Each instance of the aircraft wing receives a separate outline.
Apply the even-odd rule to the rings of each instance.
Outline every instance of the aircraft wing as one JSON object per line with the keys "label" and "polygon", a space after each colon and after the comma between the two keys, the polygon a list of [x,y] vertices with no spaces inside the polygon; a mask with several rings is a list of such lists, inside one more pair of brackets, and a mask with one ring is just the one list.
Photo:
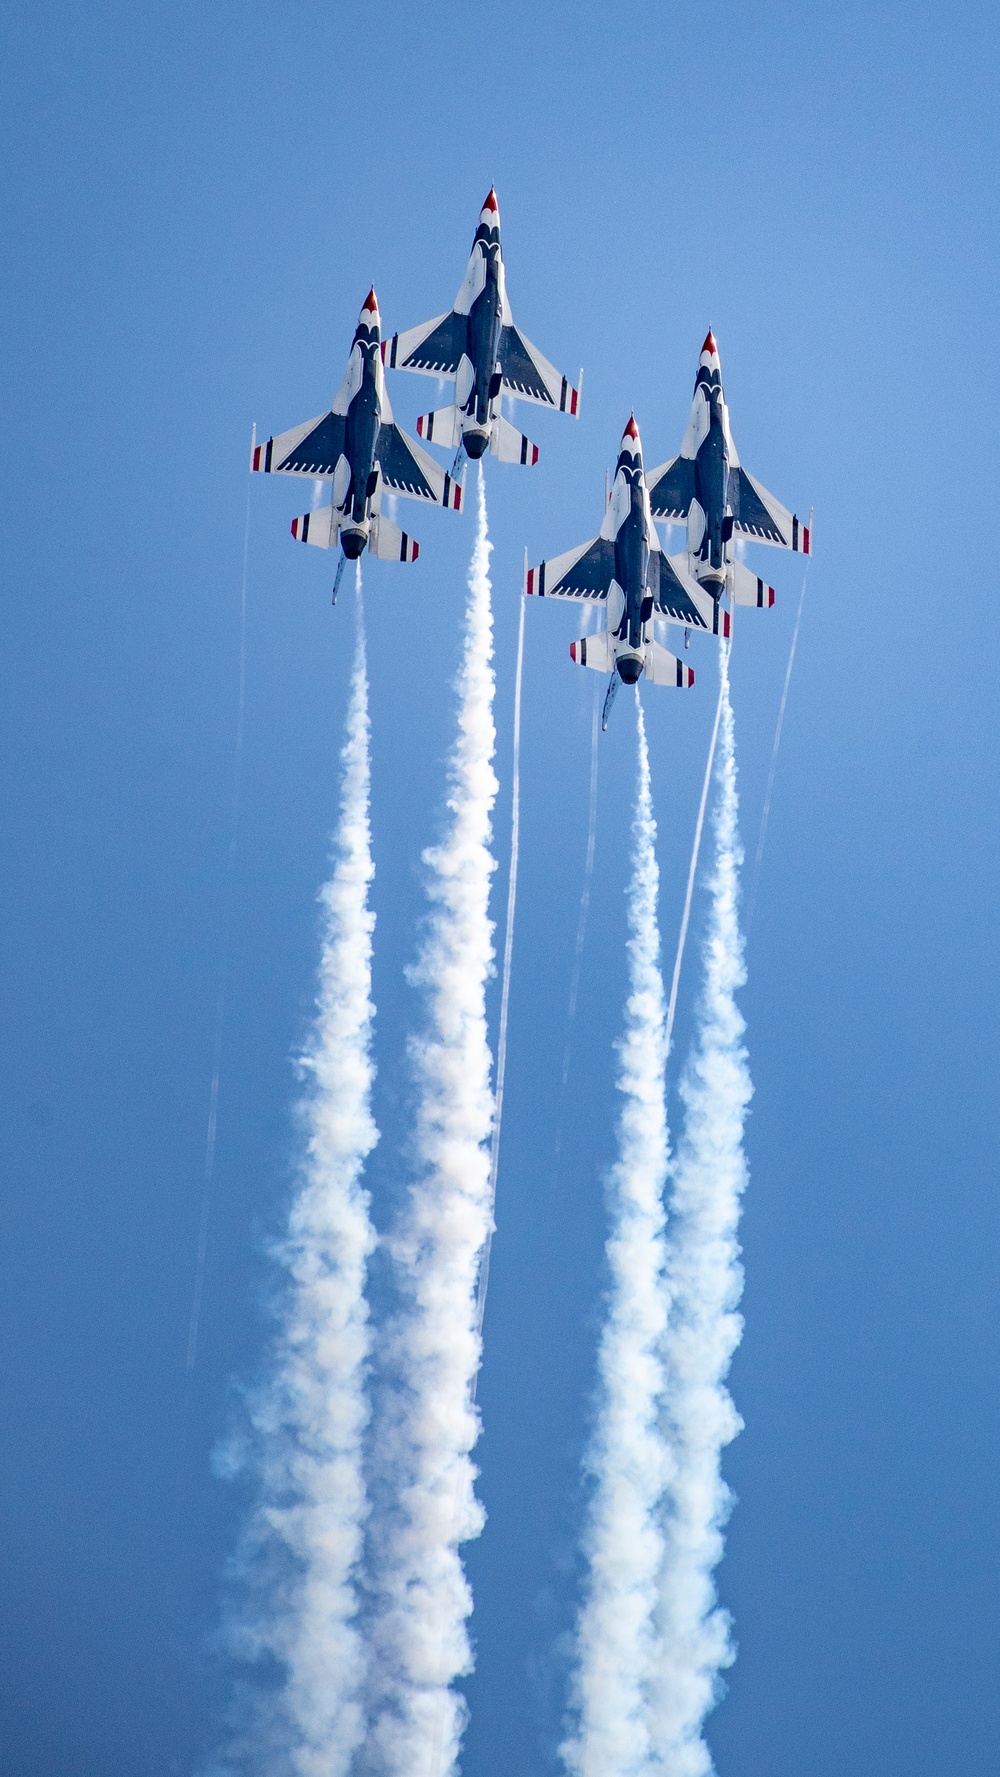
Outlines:
{"label": "aircraft wing", "polygon": [[383,360],[387,367],[404,369],[441,377],[454,376],[466,347],[468,330],[468,316],[451,311],[415,328],[394,335],[384,343]]}
{"label": "aircraft wing", "polygon": [[251,458],[251,470],[267,473],[295,474],[317,478],[332,478],[338,461],[344,450],[346,421],[344,416],[330,412],[255,446]]}
{"label": "aircraft wing", "polygon": [[735,532],[760,542],[806,554],[811,554],[811,530],[741,467],[730,470],[730,500],[733,510]]}
{"label": "aircraft wing", "polygon": [[380,429],[375,452],[383,483],[393,492],[458,510],[462,508],[463,488],[394,423],[383,423]]}
{"label": "aircraft wing", "polygon": [[653,515],[660,520],[686,521],[695,489],[693,460],[680,455],[671,461],[647,473],[645,477]]}
{"label": "aircraft wing", "polygon": [[605,600],[614,575],[614,541],[598,537],[578,547],[528,570],[525,587],[527,595],[580,600]]}
{"label": "aircraft wing", "polygon": [[499,359],[503,391],[520,398],[576,415],[579,403],[579,390],[572,387],[565,376],[556,370],[513,324],[502,326],[499,347]]}
{"label": "aircraft wing", "polygon": [[[653,612],[658,618],[695,630],[719,633],[719,608],[712,596],[701,587],[686,570],[686,558],[682,555],[673,559],[660,552],[650,557],[650,590],[654,596]],[[659,587],[652,584],[657,562],[659,566]]]}

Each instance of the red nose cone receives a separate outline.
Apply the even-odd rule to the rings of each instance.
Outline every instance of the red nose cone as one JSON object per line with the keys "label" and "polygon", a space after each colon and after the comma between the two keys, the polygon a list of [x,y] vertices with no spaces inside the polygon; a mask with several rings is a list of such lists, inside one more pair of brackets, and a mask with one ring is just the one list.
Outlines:
{"label": "red nose cone", "polygon": [[483,206],[483,210],[498,213],[498,203],[495,190],[492,186]]}
{"label": "red nose cone", "polygon": [[639,438],[638,429],[633,415],[631,415],[628,423],[622,436],[624,441],[625,438],[630,438],[638,444]]}
{"label": "red nose cone", "polygon": [[372,287],[363,305],[362,313],[378,313],[378,305],[374,287]]}
{"label": "red nose cone", "polygon": [[717,355],[717,347],[711,327],[708,332],[702,348],[702,352],[709,352],[710,354]]}

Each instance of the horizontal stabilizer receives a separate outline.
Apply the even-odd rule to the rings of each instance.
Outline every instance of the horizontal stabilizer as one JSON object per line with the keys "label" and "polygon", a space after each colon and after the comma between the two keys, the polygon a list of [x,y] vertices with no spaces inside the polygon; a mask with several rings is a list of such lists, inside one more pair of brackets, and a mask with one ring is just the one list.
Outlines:
{"label": "horizontal stabilizer", "polygon": [[570,644],[570,656],[574,662],[606,673],[613,670],[615,659],[614,640],[607,629],[603,629]]}
{"label": "horizontal stabilizer", "polygon": [[530,466],[537,463],[539,453],[538,447],[508,421],[501,416],[492,423],[490,439],[490,451],[500,461]]}
{"label": "horizontal stabilizer", "polygon": [[415,561],[419,554],[419,544],[382,514],[375,514],[372,519],[369,543],[369,553],[378,559],[386,561],[405,562]]}
{"label": "horizontal stabilizer", "polygon": [[694,682],[694,671],[659,643],[652,641],[645,644],[645,674],[650,681],[659,686],[669,686],[677,688],[690,688]]}
{"label": "horizontal stabilizer", "polygon": [[456,449],[461,440],[461,418],[457,408],[453,403],[449,405],[418,417],[416,424],[417,435],[422,440],[433,443],[447,449]]}
{"label": "horizontal stabilizer", "polygon": [[291,533],[295,539],[324,548],[333,547],[337,543],[342,515],[331,505],[325,505],[292,520]]}
{"label": "horizontal stabilizer", "polygon": [[772,608],[776,596],[773,589],[742,562],[734,561],[729,567],[729,578],[734,600],[737,605],[761,608]]}

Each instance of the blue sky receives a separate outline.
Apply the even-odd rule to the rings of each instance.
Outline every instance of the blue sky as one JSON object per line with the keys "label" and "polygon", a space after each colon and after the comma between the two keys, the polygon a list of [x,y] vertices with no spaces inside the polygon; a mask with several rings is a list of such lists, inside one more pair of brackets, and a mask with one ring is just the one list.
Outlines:
{"label": "blue sky", "polygon": [[[739,1499],[719,1580],[741,1650],[709,1735],[721,1777],[948,1776],[1000,1762],[997,1488],[997,730],[995,722],[996,16],[986,5],[494,7],[175,5],[42,4],[7,12],[1,118],[5,179],[2,724],[2,1413],[0,1773],[5,1777],[129,1777],[192,1772],[215,1739],[231,1676],[211,1645],[240,1502],[210,1463],[267,1334],[265,1236],[279,1224],[292,1173],[293,1056],[308,1023],[352,635],[347,611],[328,607],[329,565],[287,537],[301,494],[279,483],[251,489],[247,736],[216,1174],[199,1364],[184,1370],[227,869],[246,453],[253,419],[265,434],[321,411],[339,381],[360,302],[374,278],[387,325],[410,326],[452,301],[486,189],[497,183],[514,317],[560,369],[587,371],[580,423],[518,409],[543,455],[532,473],[489,464],[505,835],[513,655],[522,546],[537,560],[595,532],[607,465],[634,404],[649,461],[677,450],[704,330],[714,325],[741,459],[789,505],[816,508],[816,545],[750,950],[751,1182],[744,1219],[746,1331],[732,1383],[747,1428],[726,1459]],[[482,1387],[484,1538],[470,1553],[478,1654],[464,1772],[557,1770],[580,1519],[579,1469],[601,1296],[602,1172],[611,1154],[633,739],[624,720],[602,742],[596,878],[569,1086],[560,1100],[566,1005],[584,857],[592,684],[568,662],[572,612],[528,610],[522,863],[505,1133]],[[404,978],[422,909],[419,851],[438,831],[470,523],[413,509],[419,564],[367,569],[375,780],[379,1147],[371,1174],[383,1218],[404,1186],[410,1088],[404,1044],[421,1008]],[[742,622],[732,663],[746,841],[754,847],[801,566],[758,550],[779,602]],[[708,645],[690,695],[646,695],[667,934],[675,925],[713,699]],[[432,383],[394,377],[390,394],[404,427],[430,402]]]}

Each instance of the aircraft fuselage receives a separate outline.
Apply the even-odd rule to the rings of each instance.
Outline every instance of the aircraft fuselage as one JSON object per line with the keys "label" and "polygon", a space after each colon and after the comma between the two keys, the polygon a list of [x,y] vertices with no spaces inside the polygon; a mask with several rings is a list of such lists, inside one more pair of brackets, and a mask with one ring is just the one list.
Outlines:
{"label": "aircraft fuselage", "polygon": [[[624,595],[624,611],[616,634],[631,650],[640,651],[643,645],[643,629],[652,609],[647,590],[650,549],[641,483],[641,466],[638,471],[622,470],[630,485],[630,507],[614,538],[615,577]],[[641,671],[641,660],[626,656],[619,659],[618,669],[625,682],[635,682]]]}
{"label": "aircraft fuselage", "polygon": [[728,447],[723,414],[721,386],[708,387],[710,416],[708,433],[700,445],[695,461],[695,493],[705,517],[705,532],[698,552],[701,561],[716,574],[725,574],[725,554],[724,522],[727,510],[729,471]]}
{"label": "aircraft fuselage", "polygon": [[354,560],[364,552],[369,536],[371,498],[377,484],[376,451],[381,423],[381,406],[376,368],[376,360],[380,346],[378,329],[371,329],[371,338],[355,340],[362,362],[361,382],[351,401],[346,414],[344,452],[350,471],[350,481],[343,500],[345,519],[341,532],[341,543],[346,558]]}
{"label": "aircraft fuselage", "polygon": [[472,303],[468,316],[467,349],[473,373],[472,385],[463,410],[463,436],[466,452],[474,460],[482,456],[488,448],[493,405],[496,398],[492,384],[498,361],[502,323],[502,295],[500,279],[501,248],[499,238],[491,241],[480,239],[479,248],[485,262],[485,283]]}

